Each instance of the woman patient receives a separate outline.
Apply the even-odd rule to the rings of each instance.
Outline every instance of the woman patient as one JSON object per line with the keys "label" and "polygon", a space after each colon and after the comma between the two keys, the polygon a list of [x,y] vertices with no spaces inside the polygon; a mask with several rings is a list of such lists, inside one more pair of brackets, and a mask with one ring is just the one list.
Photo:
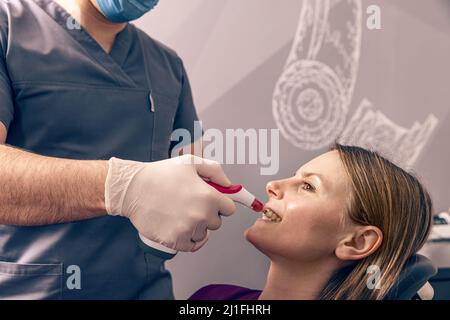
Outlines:
{"label": "woman patient", "polygon": [[[333,150],[314,159],[300,168],[292,178],[269,182],[266,189],[269,199],[266,205],[266,215],[245,232],[245,236],[256,248],[269,257],[271,262],[265,285],[262,291],[227,285],[210,285],[199,290],[190,299],[197,300],[238,299],[382,299],[389,292],[399,275],[407,259],[421,248],[428,236],[432,219],[432,204],[428,193],[416,178],[377,154],[358,147],[337,145]],[[379,267],[381,277],[376,287],[368,285],[370,266]]]}

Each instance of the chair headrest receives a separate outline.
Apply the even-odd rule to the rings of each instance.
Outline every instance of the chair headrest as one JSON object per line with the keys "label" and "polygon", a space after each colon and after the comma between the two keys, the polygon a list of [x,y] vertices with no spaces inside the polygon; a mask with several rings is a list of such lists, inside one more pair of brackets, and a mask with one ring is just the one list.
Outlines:
{"label": "chair headrest", "polygon": [[399,277],[399,278],[385,298],[387,300],[411,300],[418,292],[422,288],[426,285],[429,279],[437,273],[437,270],[429,259],[419,254],[415,254],[408,259]]}

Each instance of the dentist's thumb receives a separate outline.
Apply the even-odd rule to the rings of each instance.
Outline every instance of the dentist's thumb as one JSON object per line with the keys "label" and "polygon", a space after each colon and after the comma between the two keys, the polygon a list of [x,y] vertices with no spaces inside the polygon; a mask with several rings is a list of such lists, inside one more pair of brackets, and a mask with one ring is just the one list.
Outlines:
{"label": "dentist's thumb", "polygon": [[202,158],[196,158],[195,168],[196,168],[198,174],[205,179],[225,187],[231,185],[231,182],[224,172],[222,167],[220,163],[216,161],[211,160]]}
{"label": "dentist's thumb", "polygon": [[[195,167],[198,175],[202,177],[204,180],[213,182],[224,187],[227,187],[231,185],[231,182],[224,172],[221,164],[215,161],[207,159],[200,158],[196,158],[197,162],[195,163]],[[236,210],[235,202],[225,195],[210,187],[213,191],[215,195],[216,202],[218,205],[217,209],[221,215],[226,216],[231,216]],[[218,229],[221,225],[217,226],[212,224],[209,229],[214,230]]]}

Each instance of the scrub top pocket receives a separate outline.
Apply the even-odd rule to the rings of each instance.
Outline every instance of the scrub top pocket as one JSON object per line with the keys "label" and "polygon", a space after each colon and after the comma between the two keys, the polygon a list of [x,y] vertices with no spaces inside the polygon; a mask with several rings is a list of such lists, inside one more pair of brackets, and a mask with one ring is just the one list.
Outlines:
{"label": "scrub top pocket", "polygon": [[0,299],[25,300],[34,300],[43,299],[56,300],[62,298],[63,264],[23,264],[0,261]]}
{"label": "scrub top pocket", "polygon": [[178,99],[175,97],[164,95],[155,92],[152,94],[154,106],[154,118],[152,150],[152,161],[156,161],[166,159],[170,157],[169,152],[171,143],[170,139],[173,131],[175,117],[178,105]]}

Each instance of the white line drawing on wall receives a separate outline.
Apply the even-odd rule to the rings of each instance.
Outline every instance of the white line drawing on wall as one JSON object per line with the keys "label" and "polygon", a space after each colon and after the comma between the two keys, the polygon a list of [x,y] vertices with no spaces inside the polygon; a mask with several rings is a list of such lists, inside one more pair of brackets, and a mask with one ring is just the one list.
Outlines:
{"label": "white line drawing on wall", "polygon": [[273,98],[273,113],[275,121],[283,136],[294,145],[302,149],[311,150],[319,149],[328,145],[336,139],[343,130],[351,101],[358,71],[362,32],[362,7],[361,0],[305,0],[302,6],[299,22],[293,45],[282,74],[275,87]]}
{"label": "white line drawing on wall", "polygon": [[412,168],[438,124],[438,119],[431,113],[422,124],[415,122],[410,129],[402,127],[392,121],[380,111],[375,109],[372,103],[368,100],[364,99],[356,111],[339,139],[340,143],[348,145],[356,145],[378,151],[384,156],[403,168]]}
{"label": "white line drawing on wall", "polygon": [[306,150],[316,150],[331,145],[338,137],[341,143],[362,146],[379,152],[406,169],[413,166],[440,121],[431,113],[422,124],[415,122],[411,128],[407,129],[395,123],[380,111],[376,110],[367,98],[363,100],[350,121],[345,125],[358,73],[362,35],[362,0],[304,0],[297,29],[292,48],[282,73],[275,87],[272,104],[274,119],[283,136],[296,147]]}

